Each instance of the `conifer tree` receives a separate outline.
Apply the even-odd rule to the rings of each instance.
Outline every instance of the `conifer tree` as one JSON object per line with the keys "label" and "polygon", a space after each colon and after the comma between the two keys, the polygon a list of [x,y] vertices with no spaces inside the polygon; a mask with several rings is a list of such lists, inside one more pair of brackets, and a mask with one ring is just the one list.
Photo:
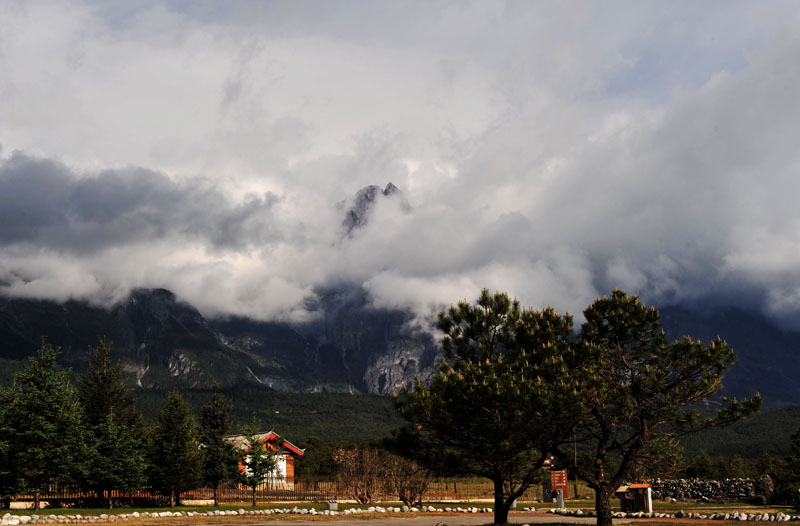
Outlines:
{"label": "conifer tree", "polygon": [[446,359],[428,387],[418,382],[413,389],[406,389],[396,399],[397,409],[410,423],[410,439],[416,441],[415,447],[409,449],[420,462],[437,471],[481,476],[491,479],[494,485],[495,524],[506,524],[511,504],[538,479],[539,471],[547,457],[546,445],[562,430],[559,424],[561,412],[547,412],[554,391],[577,389],[565,364],[572,350],[570,345],[571,317],[559,315],[551,308],[542,311],[524,310],[504,293],[491,294],[484,289],[475,306],[463,301],[439,315],[438,326],[446,334],[442,342]]}
{"label": "conifer tree", "polygon": [[112,491],[117,490],[133,490],[142,486],[145,482],[144,473],[145,460],[141,450],[141,444],[132,434],[131,429],[126,425],[117,423],[115,415],[111,412],[101,424],[93,425],[88,432],[90,439],[88,447],[88,466],[84,484],[96,491],[99,496],[104,499],[109,508],[113,508]]}
{"label": "conifer tree", "polygon": [[108,415],[113,414],[118,425],[126,426],[137,434],[137,438],[141,438],[142,426],[141,415],[136,409],[131,389],[126,380],[121,362],[112,360],[113,342],[109,339],[104,337],[99,339],[97,347],[90,347],[87,359],[87,369],[84,375],[79,378],[77,383],[78,391],[86,422],[90,425],[98,425],[107,420]]}
{"label": "conifer tree", "polygon": [[231,414],[232,406],[230,402],[220,394],[216,384],[214,384],[212,398],[202,409],[200,427],[200,435],[202,459],[202,472],[204,483],[212,487],[213,491],[214,506],[219,506],[218,489],[221,483],[226,480],[233,480],[239,473],[239,463],[241,456],[232,444],[223,437],[228,434],[231,427]]}
{"label": "conifer tree", "polygon": [[125,380],[121,363],[111,359],[113,343],[106,338],[100,338],[98,346],[89,350],[86,373],[78,380],[78,391],[89,435],[88,450],[89,459],[84,486],[94,490],[110,509],[114,505],[111,496],[113,490],[133,490],[144,483],[144,464],[141,417],[135,408],[130,389]]}
{"label": "conifer tree", "polygon": [[241,479],[243,483],[251,488],[252,494],[252,506],[256,508],[257,502],[256,495],[258,486],[267,482],[269,478],[275,471],[277,467],[277,450],[269,447],[263,437],[264,433],[259,430],[259,425],[254,417],[254,421],[243,429],[243,435],[245,436],[246,444],[245,456],[244,460],[245,468],[241,475]]}
{"label": "conifer tree", "polygon": [[181,492],[198,486],[201,479],[200,474],[201,462],[196,425],[189,409],[180,394],[176,391],[170,392],[162,405],[156,424],[152,428],[148,437],[148,465],[147,474],[150,485],[157,491],[170,497],[170,508],[179,503]]}
{"label": "conifer tree", "polygon": [[0,387],[0,496],[3,508],[9,509],[12,496],[19,492],[22,487],[21,473],[16,463],[17,459],[13,447],[13,439],[16,435],[16,429],[12,421],[12,413],[11,409],[19,394],[15,385],[7,389]]}
{"label": "conifer tree", "polygon": [[609,499],[638,464],[651,462],[660,451],[654,444],[669,444],[671,439],[708,427],[729,424],[759,410],[760,396],[740,402],[722,399],[722,407],[714,417],[701,419],[697,406],[720,390],[722,375],[736,359],[733,350],[719,338],[705,345],[688,337],[669,343],[661,326],[659,312],[654,308],[643,305],[636,296],[630,296],[621,290],[615,290],[610,297],[598,299],[584,311],[585,322],[582,326],[577,353],[572,354],[569,366],[580,378],[582,388],[573,393],[563,392],[554,397],[552,410],[559,410],[570,417],[579,443],[592,452],[593,460],[590,467],[575,464],[570,443],[554,444],[550,449],[559,460],[594,490],[598,526],[611,526],[612,520]]}
{"label": "conifer tree", "polygon": [[4,427],[10,430],[10,435],[5,438],[8,466],[17,472],[6,475],[12,482],[34,492],[34,509],[39,510],[41,492],[51,484],[66,483],[81,479],[84,474],[86,458],[80,408],[74,389],[68,383],[67,372],[56,368],[58,349],[43,341],[37,355],[30,359],[27,367],[15,375],[13,387],[4,395]]}

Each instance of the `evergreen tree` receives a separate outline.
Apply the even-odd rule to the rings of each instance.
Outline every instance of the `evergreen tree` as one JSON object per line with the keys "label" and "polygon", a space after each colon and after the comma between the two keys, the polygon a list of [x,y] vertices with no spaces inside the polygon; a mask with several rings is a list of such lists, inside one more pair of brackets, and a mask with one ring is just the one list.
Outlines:
{"label": "evergreen tree", "polygon": [[196,425],[189,409],[178,391],[172,391],[168,395],[161,407],[156,424],[152,428],[148,437],[147,457],[148,463],[147,473],[149,484],[157,491],[170,497],[170,508],[179,503],[181,492],[198,486],[201,478],[200,474],[201,462]]}
{"label": "evergreen tree", "polygon": [[141,450],[141,444],[132,434],[128,426],[117,423],[112,412],[102,423],[92,426],[89,432],[90,440],[88,450],[88,468],[84,483],[90,488],[94,489],[100,497],[104,498],[109,508],[113,507],[112,490],[133,490],[142,486],[145,482],[144,473],[144,457]]}
{"label": "evergreen tree", "polygon": [[58,350],[44,341],[36,356],[30,359],[27,367],[16,374],[12,388],[4,394],[4,427],[11,432],[6,437],[5,455],[8,462],[6,470],[13,469],[17,473],[7,473],[5,477],[13,486],[19,484],[22,488],[34,491],[34,509],[39,510],[41,492],[51,484],[68,483],[81,479],[85,474],[86,460],[80,410],[76,394],[68,382],[66,371],[57,369],[56,362]]}
{"label": "evergreen tree", "polygon": [[580,352],[571,354],[570,369],[580,376],[582,388],[571,393],[563,391],[553,399],[555,405],[550,409],[568,414],[580,444],[593,452],[594,461],[589,468],[575,464],[571,441],[549,447],[555,456],[594,490],[598,526],[611,526],[612,517],[609,499],[624,480],[642,463],[652,463],[659,450],[653,443],[669,444],[671,439],[709,427],[731,423],[759,410],[761,397],[741,402],[723,400],[723,405],[713,418],[701,420],[697,406],[719,391],[723,374],[735,360],[735,354],[725,342],[718,338],[706,345],[687,337],[669,344],[661,325],[658,311],[641,303],[637,297],[616,289],[610,297],[598,299],[584,311],[585,320],[577,346]]}
{"label": "evergreen tree", "polygon": [[112,361],[111,356],[113,344],[109,339],[101,338],[98,346],[89,350],[86,374],[78,380],[78,391],[89,436],[88,450],[89,460],[84,486],[94,490],[98,496],[106,501],[109,508],[113,507],[112,490],[132,490],[144,483],[144,469],[141,416],[135,409],[132,395],[124,377],[121,363]]}
{"label": "evergreen tree", "polygon": [[12,496],[19,492],[22,487],[21,473],[16,463],[17,459],[13,447],[13,439],[16,435],[17,431],[12,422],[12,413],[11,409],[19,395],[16,385],[6,389],[0,387],[0,497],[3,501],[3,508],[9,509]]}
{"label": "evergreen tree", "polygon": [[113,342],[107,338],[99,338],[98,347],[90,347],[87,359],[87,369],[84,375],[78,379],[78,392],[84,414],[85,420],[89,425],[99,425],[106,421],[112,413],[118,425],[126,426],[137,434],[137,438],[141,439],[142,427],[141,414],[136,410],[132,393],[130,387],[126,381],[121,362],[112,360]]}
{"label": "evergreen tree", "polygon": [[252,489],[252,506],[256,508],[257,502],[256,497],[257,487],[267,482],[277,468],[277,451],[269,446],[264,439],[264,433],[259,430],[259,426],[255,418],[253,422],[244,428],[243,433],[246,441],[245,460],[244,458],[245,468],[241,475],[241,481]]}
{"label": "evergreen tree", "polygon": [[549,308],[542,311],[522,310],[518,302],[501,293],[492,294],[483,289],[476,305],[462,302],[439,315],[438,326],[446,334],[442,342],[446,359],[428,387],[419,382],[396,398],[397,409],[410,423],[406,438],[415,444],[405,449],[423,464],[438,472],[475,475],[491,479],[494,485],[495,524],[506,524],[511,504],[537,480],[539,471],[547,457],[546,447],[559,433],[571,431],[561,425],[562,412],[548,410],[551,406],[549,400],[560,390],[572,392],[581,387],[575,384],[566,365],[572,351],[569,339],[572,327],[569,315],[561,316]]}
{"label": "evergreen tree", "polygon": [[213,488],[214,507],[219,505],[218,494],[218,489],[221,483],[226,480],[233,480],[239,473],[239,463],[241,456],[232,444],[224,438],[231,428],[231,403],[219,393],[215,383],[211,400],[202,409],[201,417],[200,434],[202,461],[202,474],[204,483]]}

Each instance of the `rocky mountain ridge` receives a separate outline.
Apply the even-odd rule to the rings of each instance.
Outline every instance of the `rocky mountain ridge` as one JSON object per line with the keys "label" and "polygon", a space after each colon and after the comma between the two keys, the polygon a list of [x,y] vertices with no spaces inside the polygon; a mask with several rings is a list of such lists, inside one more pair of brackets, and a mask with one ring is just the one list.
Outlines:
{"label": "rocky mountain ridge", "polygon": [[98,336],[107,336],[114,341],[115,352],[138,386],[145,388],[206,388],[214,381],[223,386],[255,382],[283,391],[310,392],[331,391],[387,394],[418,377],[425,378],[433,372],[436,355],[435,344],[429,336],[412,334],[404,328],[409,315],[401,312],[369,309],[365,294],[343,288],[324,292],[321,320],[299,326],[237,318],[207,320],[190,304],[180,301],[170,291],[137,289],[124,301],[108,310],[74,301],[61,304],[39,300],[0,298],[0,358],[18,360],[33,354],[44,336],[51,343],[62,348],[61,362],[77,371],[82,369],[88,347],[96,344]]}
{"label": "rocky mountain ridge", "polygon": [[[406,326],[410,313],[370,308],[366,293],[361,288],[344,286],[320,292],[320,316],[313,322],[296,325],[236,318],[206,320],[199,311],[167,290],[134,290],[127,299],[109,310],[74,301],[64,303],[0,297],[0,358],[13,363],[33,354],[43,338],[62,348],[61,362],[79,372],[83,368],[88,346],[95,345],[99,336],[107,336],[115,342],[115,351],[136,384],[145,389],[206,388],[214,381],[223,386],[257,383],[286,392],[337,392],[387,394],[418,378],[429,379],[440,358],[440,349],[430,335],[411,332]],[[675,307],[661,309],[664,326],[672,339],[687,335],[707,341],[719,334],[736,350],[738,361],[724,377],[724,394],[741,398],[760,392],[769,405],[800,403],[800,385],[795,380],[800,373],[799,334],[779,329],[761,316],[738,309],[710,309],[701,312]]]}

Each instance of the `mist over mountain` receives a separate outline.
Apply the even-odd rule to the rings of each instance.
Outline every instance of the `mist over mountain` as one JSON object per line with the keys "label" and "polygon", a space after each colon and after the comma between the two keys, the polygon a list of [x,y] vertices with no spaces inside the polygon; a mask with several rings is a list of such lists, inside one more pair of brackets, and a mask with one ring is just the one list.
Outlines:
{"label": "mist over mountain", "polygon": [[[428,332],[412,331],[407,324],[412,316],[409,312],[375,309],[369,305],[364,291],[349,286],[320,292],[319,316],[309,323],[264,322],[240,317],[205,319],[195,308],[165,289],[135,289],[127,299],[108,309],[74,301],[61,303],[39,300],[0,298],[0,358],[12,363],[34,354],[42,337],[62,348],[61,363],[79,372],[83,369],[88,346],[96,344],[98,336],[113,338],[115,352],[136,385],[144,389],[208,388],[214,381],[224,387],[260,384],[277,390],[296,392],[337,392],[387,394],[418,378],[427,381],[441,358],[441,347]],[[800,385],[795,381],[800,373],[799,333],[780,329],[760,315],[733,308],[723,309],[689,310],[680,306],[661,309],[663,324],[671,340],[687,335],[707,341],[720,334],[736,350],[738,361],[724,377],[723,395],[744,398],[760,392],[768,405],[800,404]]]}

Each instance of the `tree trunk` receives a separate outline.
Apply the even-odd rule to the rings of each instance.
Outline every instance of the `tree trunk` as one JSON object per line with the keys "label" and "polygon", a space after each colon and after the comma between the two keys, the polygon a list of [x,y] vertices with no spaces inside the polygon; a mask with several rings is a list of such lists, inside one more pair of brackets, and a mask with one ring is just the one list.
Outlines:
{"label": "tree trunk", "polygon": [[256,507],[256,486],[253,486],[252,489],[252,507]]}
{"label": "tree trunk", "polygon": [[11,496],[4,496],[3,499],[3,508],[6,509],[10,509],[11,503]]}
{"label": "tree trunk", "polygon": [[34,505],[33,510],[36,511],[40,510],[40,490],[37,488],[34,493]]}
{"label": "tree trunk", "polygon": [[170,493],[170,508],[174,508],[176,504],[176,492],[173,490],[171,490]]}
{"label": "tree trunk", "polygon": [[107,501],[108,509],[112,509],[113,508],[112,491],[113,490],[108,490],[107,493]]}
{"label": "tree trunk", "polygon": [[213,497],[214,507],[218,507],[219,505],[218,492],[218,484],[214,484],[213,487]]}
{"label": "tree trunk", "polygon": [[503,478],[496,474],[494,481],[494,524],[508,524],[508,514],[511,502],[507,502],[504,498],[503,485]]}
{"label": "tree trunk", "polygon": [[612,526],[613,519],[612,518],[612,513],[609,499],[610,497],[610,492],[608,488],[604,486],[595,489],[596,496],[595,500],[595,504],[597,516],[597,526]]}

